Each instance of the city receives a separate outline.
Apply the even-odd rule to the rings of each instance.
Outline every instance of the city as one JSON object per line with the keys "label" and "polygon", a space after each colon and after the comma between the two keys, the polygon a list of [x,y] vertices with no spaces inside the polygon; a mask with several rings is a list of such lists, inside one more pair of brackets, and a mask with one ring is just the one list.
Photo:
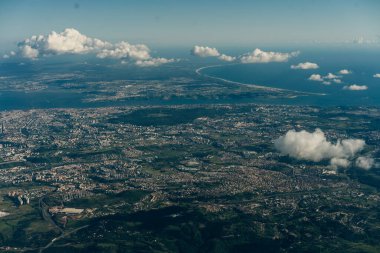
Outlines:
{"label": "city", "polygon": [[[302,241],[315,244],[345,237],[349,235],[365,241],[369,233],[374,237],[378,224],[376,217],[380,198],[369,182],[357,180],[353,172],[333,169],[329,164],[298,161],[283,156],[274,148],[273,141],[295,125],[300,129],[311,129],[322,125],[329,139],[343,139],[349,136],[365,139],[371,152],[379,152],[377,144],[380,138],[376,123],[380,113],[376,108],[327,108],[244,104],[240,105],[111,107],[91,109],[68,109],[13,111],[1,112],[2,130],[0,154],[2,158],[0,175],[2,216],[16,215],[24,218],[2,221],[2,239],[3,249],[20,251],[41,249],[53,239],[56,247],[70,244],[68,233],[78,228],[84,231],[96,231],[98,224],[93,220],[100,220],[106,217],[164,210],[175,207],[182,211],[167,214],[174,220],[186,210],[195,210],[205,215],[228,221],[236,215],[250,217],[250,224],[246,228],[285,247],[305,249]],[[84,239],[82,233],[72,234],[83,243],[107,238],[112,230],[91,233]],[[242,235],[231,227],[220,232],[222,238],[234,238]],[[169,250],[164,238],[147,231],[145,235],[162,241],[161,250]],[[339,224],[340,235],[334,229],[329,223]],[[128,233],[136,233],[127,229],[130,224],[119,224]],[[361,120],[350,120],[358,115],[367,115]],[[126,244],[135,236],[131,235],[124,239]],[[317,239],[316,231],[326,229]],[[297,228],[303,226],[302,234]],[[37,219],[40,214],[45,219]]]}

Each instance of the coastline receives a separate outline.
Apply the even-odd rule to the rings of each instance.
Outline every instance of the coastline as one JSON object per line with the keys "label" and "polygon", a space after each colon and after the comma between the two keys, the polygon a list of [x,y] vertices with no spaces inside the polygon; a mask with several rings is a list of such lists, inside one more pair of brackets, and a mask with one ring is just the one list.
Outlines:
{"label": "coastline", "polygon": [[228,83],[233,84],[240,85],[248,87],[251,87],[264,90],[275,92],[292,92],[297,93],[303,95],[310,95],[325,96],[328,94],[324,93],[320,93],[308,92],[294,90],[279,88],[272,87],[254,84],[253,84],[238,82],[222,78],[210,75],[204,74],[203,75],[202,70],[206,69],[215,68],[223,66],[226,66],[239,65],[243,63],[235,63],[233,64],[227,64],[229,65],[221,64],[213,65],[201,67],[195,70],[195,72],[197,75],[209,78]]}

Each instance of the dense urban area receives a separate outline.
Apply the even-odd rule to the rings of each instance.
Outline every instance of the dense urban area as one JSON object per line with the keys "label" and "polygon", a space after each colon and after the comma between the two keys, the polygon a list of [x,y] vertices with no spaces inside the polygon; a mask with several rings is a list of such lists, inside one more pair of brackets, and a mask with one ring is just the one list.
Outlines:
{"label": "dense urban area", "polygon": [[216,104],[212,105],[132,106],[77,109],[43,109],[0,111],[1,129],[0,150],[0,252],[110,252],[244,252],[252,252],[252,247],[269,252],[378,252],[380,236],[379,201],[380,174],[378,169],[366,170],[350,167],[342,169],[332,168],[328,162],[313,162],[295,159],[281,154],[274,146],[274,141],[291,129],[311,131],[321,127],[329,141],[350,138],[365,139],[366,151],[378,158],[380,137],[379,126],[380,109],[367,107],[337,107],[283,106],[244,104]]}

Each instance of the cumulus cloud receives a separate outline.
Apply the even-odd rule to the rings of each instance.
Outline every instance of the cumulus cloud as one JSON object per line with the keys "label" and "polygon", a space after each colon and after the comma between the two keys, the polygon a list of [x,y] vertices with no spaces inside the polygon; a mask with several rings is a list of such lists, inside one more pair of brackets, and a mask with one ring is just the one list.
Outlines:
{"label": "cumulus cloud", "polygon": [[333,169],[342,168],[346,168],[350,166],[351,164],[351,163],[348,159],[342,158],[332,158],[330,161],[330,165]]}
{"label": "cumulus cloud", "polygon": [[359,168],[367,170],[371,169],[375,164],[375,160],[373,159],[374,158],[361,156],[357,158],[355,162],[355,165]]}
{"label": "cumulus cloud", "polygon": [[136,61],[136,65],[142,67],[154,67],[159,66],[163,64],[175,62],[177,60],[172,59],[160,58],[150,58],[152,59],[144,60],[140,60]]}
{"label": "cumulus cloud", "polygon": [[379,42],[378,40],[374,39],[367,39],[362,36],[355,38],[351,41],[352,43],[361,45],[362,44],[378,44]]}
{"label": "cumulus cloud", "polygon": [[332,81],[335,83],[340,84],[343,82],[339,79],[333,79]]}
{"label": "cumulus cloud", "polygon": [[364,44],[365,42],[364,36],[363,38],[362,36],[360,37],[355,38],[351,41],[355,44]]}
{"label": "cumulus cloud", "polygon": [[111,46],[111,43],[105,42],[95,38],[91,38],[84,35],[75,29],[71,28],[66,28],[63,32],[59,33],[53,31],[46,36],[41,35],[37,36],[33,36],[17,44],[21,52],[23,57],[28,58],[35,58],[40,55],[44,55],[75,54],[79,54],[86,53],[94,51],[99,50],[106,47]]}
{"label": "cumulus cloud", "polygon": [[285,135],[280,137],[274,141],[275,148],[283,154],[298,159],[318,162],[324,160],[330,160],[330,164],[333,166],[348,166],[349,159],[354,157],[357,153],[363,149],[365,145],[365,141],[360,139],[349,139],[339,140],[334,144],[328,141],[322,130],[317,129],[313,132],[308,132],[304,130],[298,132],[294,130],[288,131]]}
{"label": "cumulus cloud", "polygon": [[26,45],[21,48],[21,55],[26,58],[34,59],[38,57],[39,53],[40,52],[36,49],[31,47],[32,46]]}
{"label": "cumulus cloud", "polygon": [[3,57],[5,59],[7,59],[11,57],[11,56],[15,56],[17,54],[13,51],[9,52],[9,54],[4,54]]}
{"label": "cumulus cloud", "polygon": [[97,53],[97,57],[102,58],[109,58],[120,59],[127,58],[135,60],[146,60],[151,58],[150,54],[150,50],[147,46],[142,44],[132,45],[127,42],[123,41],[121,42],[103,49],[99,52]]}
{"label": "cumulus cloud", "polygon": [[313,81],[323,82],[323,79],[321,75],[317,74],[313,74],[307,79]]}
{"label": "cumulus cloud", "polygon": [[195,56],[204,57],[216,57],[220,56],[220,55],[219,51],[215,48],[213,48],[206,46],[200,46],[196,45],[196,47],[195,45],[191,51],[191,54]]}
{"label": "cumulus cloud", "polygon": [[192,48],[191,53],[192,55],[200,57],[217,57],[219,60],[229,62],[236,60],[236,57],[229,56],[224,54],[222,54],[215,48],[210,47],[206,46],[197,46],[197,45]]}
{"label": "cumulus cloud", "polygon": [[253,51],[245,54],[240,57],[240,61],[243,63],[259,63],[280,62],[285,62],[289,60],[291,58],[299,55],[299,52],[284,53],[278,52],[263,51],[257,48]]}
{"label": "cumulus cloud", "polygon": [[229,56],[224,54],[222,54],[217,58],[220,60],[228,62],[234,61],[236,58],[236,57]]}
{"label": "cumulus cloud", "polygon": [[[257,48],[253,51],[236,57],[226,55],[219,52],[216,48],[205,46],[201,46],[195,45],[191,50],[191,54],[195,56],[202,57],[216,57],[220,60],[230,62],[239,59],[241,63],[258,63],[281,62],[285,62],[292,57],[298,56],[299,52],[282,53],[278,52],[267,52]],[[312,63],[304,63],[307,64],[314,64]]]}
{"label": "cumulus cloud", "polygon": [[348,85],[343,87],[343,89],[348,90],[355,91],[359,91],[366,90],[369,88],[365,85],[361,85],[353,84],[352,85]]}
{"label": "cumulus cloud", "polygon": [[[150,50],[147,45],[139,44],[134,45],[124,41],[115,44],[95,38],[89,37],[72,28],[68,28],[60,33],[53,31],[47,35],[33,36],[18,43],[18,50],[17,54],[22,57],[31,59],[35,59],[42,56],[68,54],[81,54],[94,53],[99,58],[106,58],[121,59],[124,61],[131,61],[135,63],[139,66],[157,66],[161,64],[172,62],[172,59],[158,58],[153,58],[150,54]],[[11,53],[11,55],[15,55],[16,53]]]}
{"label": "cumulus cloud", "polygon": [[380,73],[376,74],[374,74],[373,77],[376,78],[380,78]]}
{"label": "cumulus cloud", "polygon": [[61,33],[57,33],[54,31],[49,34],[46,38],[42,37],[42,40],[45,44],[46,51],[50,51],[58,54],[69,53],[85,53],[94,50],[104,48],[111,44],[95,38],[86,37],[88,36],[82,34],[78,31],[72,28],[68,28]]}
{"label": "cumulus cloud", "polygon": [[333,74],[333,73],[329,73],[325,76],[323,77],[326,79],[335,79],[340,77],[336,75]]}
{"label": "cumulus cloud", "polygon": [[337,73],[344,75],[351,74],[352,72],[351,71],[346,69],[343,69],[341,70]]}
{"label": "cumulus cloud", "polygon": [[291,65],[291,69],[304,69],[302,70],[311,69],[317,69],[319,68],[318,64],[309,62],[303,62],[305,63],[300,63],[297,65]]}
{"label": "cumulus cloud", "polygon": [[10,51],[9,54],[4,54],[3,57],[5,59],[7,59],[11,57],[11,56],[15,56],[16,55],[15,51]]}
{"label": "cumulus cloud", "polygon": [[326,85],[330,85],[333,82],[338,84],[342,83],[342,80],[338,79],[342,76],[338,76],[331,73],[329,73],[325,76],[321,76],[320,74],[312,74],[308,79],[308,80],[321,82]]}

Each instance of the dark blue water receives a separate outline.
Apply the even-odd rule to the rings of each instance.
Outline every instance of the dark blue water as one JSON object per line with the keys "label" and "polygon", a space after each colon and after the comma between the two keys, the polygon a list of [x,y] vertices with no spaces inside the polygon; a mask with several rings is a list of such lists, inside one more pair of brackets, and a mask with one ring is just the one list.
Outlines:
{"label": "dark blue water", "polygon": [[[299,98],[289,103],[295,103],[317,105],[341,105],[380,106],[380,78],[374,78],[373,75],[380,72],[380,50],[376,49],[344,49],[324,50],[318,49],[302,51],[298,57],[292,59],[288,62],[282,63],[250,64],[242,64],[226,65],[202,70],[202,74],[221,78],[237,82],[266,86],[299,91],[322,93],[328,94],[325,96],[311,96]],[[323,76],[332,73],[339,76],[337,72],[342,69],[352,70],[352,74],[346,75],[340,75],[341,85],[333,82],[329,85],[325,85],[320,82],[312,81],[308,80],[311,74],[319,74]],[[294,70],[289,67],[305,61],[317,63],[320,68],[308,70]],[[368,86],[368,90],[360,91],[356,91],[344,90],[343,87],[351,84],[364,85]]]}
{"label": "dark blue water", "polygon": [[[91,81],[106,81],[130,79],[139,80],[162,80],[185,77],[192,78],[196,77],[194,70],[201,66],[206,66],[221,63],[214,59],[194,58],[189,57],[189,61],[182,61],[173,65],[167,65],[157,68],[141,68],[121,65],[111,61],[104,61],[94,58],[73,57],[49,58],[28,62],[22,65],[17,62],[0,62],[0,76],[12,76],[19,80],[28,81],[40,80],[40,75],[81,73],[81,78],[57,80],[48,84],[50,88],[38,92],[8,91],[4,90],[0,91],[0,110],[43,108],[79,108],[109,106],[136,105],[210,104],[215,103],[253,103],[276,104],[309,105],[330,106],[341,105],[370,106],[380,106],[380,79],[373,78],[374,73],[380,73],[380,50],[370,49],[335,49],[330,50],[320,49],[308,49],[302,50],[299,56],[285,63],[251,64],[238,64],[234,65],[226,64],[220,67],[204,69],[201,73],[233,81],[307,92],[327,93],[327,96],[302,96],[295,98],[258,98],[204,99],[174,99],[170,100],[150,99],[140,99],[110,102],[88,103],[84,101],[88,94],[70,90],[64,90],[58,87],[63,82],[85,83]],[[343,84],[332,84],[328,86],[307,80],[311,74],[318,74],[325,75],[330,72],[335,74],[342,69],[350,69],[353,73],[342,77]],[[296,70],[290,69],[290,65],[306,61],[315,62],[321,67],[315,70]],[[354,91],[342,90],[343,85],[354,84],[369,86],[367,91]],[[232,55],[237,55],[246,52],[247,50],[227,52]],[[296,49],[262,49],[289,52]],[[0,80],[0,85],[4,81]]]}

